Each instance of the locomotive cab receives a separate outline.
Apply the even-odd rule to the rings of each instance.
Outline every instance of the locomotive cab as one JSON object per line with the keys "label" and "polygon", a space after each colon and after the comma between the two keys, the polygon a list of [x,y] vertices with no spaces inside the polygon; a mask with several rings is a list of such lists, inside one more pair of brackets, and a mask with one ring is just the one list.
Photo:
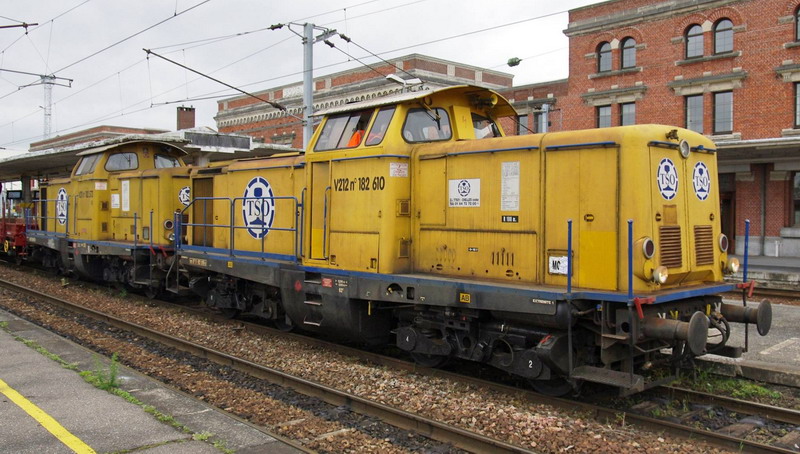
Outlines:
{"label": "locomotive cab", "polygon": [[66,271],[74,271],[83,277],[156,290],[164,286],[160,281],[168,266],[173,249],[174,231],[174,213],[189,203],[188,169],[183,162],[184,151],[173,145],[156,141],[134,140],[91,148],[77,154],[80,158],[69,179],[50,180],[45,191],[53,200],[40,200],[43,230],[29,233],[33,242],[46,251],[40,251],[44,261]]}

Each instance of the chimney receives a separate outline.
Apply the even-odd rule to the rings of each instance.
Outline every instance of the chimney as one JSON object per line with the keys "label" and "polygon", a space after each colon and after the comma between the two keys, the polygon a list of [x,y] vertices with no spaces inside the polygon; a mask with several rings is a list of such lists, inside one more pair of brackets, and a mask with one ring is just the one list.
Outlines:
{"label": "chimney", "polygon": [[195,108],[191,107],[185,107],[181,106],[177,108],[177,130],[181,130],[193,128],[195,127]]}

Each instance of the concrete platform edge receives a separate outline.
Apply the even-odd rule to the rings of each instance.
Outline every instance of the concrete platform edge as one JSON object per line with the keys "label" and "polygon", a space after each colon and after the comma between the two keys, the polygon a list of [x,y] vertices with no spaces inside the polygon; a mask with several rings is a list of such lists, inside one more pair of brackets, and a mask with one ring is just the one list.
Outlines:
{"label": "concrete platform edge", "polygon": [[[182,391],[120,364],[119,376],[125,378],[119,388],[139,400],[143,406],[148,406],[165,415],[173,417],[179,425],[188,429],[191,435],[214,434],[205,440],[192,442],[205,444],[220,452],[224,449],[234,452],[262,452],[266,449],[270,452],[280,453],[314,452],[293,441],[272,433],[239,417],[202,402]],[[0,322],[13,321],[14,330],[9,326],[1,328],[16,338],[36,343],[49,353],[72,365],[76,362],[63,360],[63,354],[51,346],[60,343],[69,345],[69,349],[81,351],[88,359],[80,362],[84,365],[73,372],[77,373],[92,369],[86,365],[92,364],[92,359],[98,357],[107,365],[111,359],[5,311],[0,310]],[[180,400],[179,407],[185,408],[187,403],[197,408],[185,413],[186,419],[172,412],[164,400]],[[229,420],[230,431],[220,429],[219,420]],[[240,438],[250,442],[233,443],[237,446],[230,446],[231,441]],[[241,431],[250,432],[249,436],[240,436],[232,431]],[[188,415],[204,413],[203,418],[189,418]],[[47,355],[28,346],[35,354]],[[216,440],[220,442],[219,446],[213,445]],[[210,428],[213,423],[217,424],[216,428]],[[67,355],[75,356],[74,352]],[[53,358],[47,358],[57,363]]]}
{"label": "concrete platform edge", "polygon": [[713,355],[709,355],[696,359],[702,367],[712,369],[714,373],[721,375],[733,377],[740,377],[766,383],[796,387],[800,387],[800,367],[763,362],[726,358]]}

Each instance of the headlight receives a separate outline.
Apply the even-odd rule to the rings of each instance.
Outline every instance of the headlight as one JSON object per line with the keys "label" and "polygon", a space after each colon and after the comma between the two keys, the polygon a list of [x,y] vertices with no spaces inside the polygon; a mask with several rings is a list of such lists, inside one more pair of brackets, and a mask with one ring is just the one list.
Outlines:
{"label": "headlight", "polygon": [[174,224],[172,220],[168,219],[164,221],[163,225],[166,230],[172,230],[174,226]]}
{"label": "headlight", "polygon": [[739,269],[740,264],[738,259],[734,257],[729,257],[725,265],[725,269],[723,271],[727,274],[735,274]]}
{"label": "headlight", "polygon": [[168,238],[170,242],[174,242],[175,238],[175,234],[174,233],[170,233],[168,237]]}
{"label": "headlight", "polygon": [[653,272],[653,282],[660,284],[664,284],[667,280],[669,274],[668,269],[664,266],[657,266]]}
{"label": "headlight", "polygon": [[642,244],[642,251],[646,259],[652,258],[655,252],[655,245],[651,238],[646,237]]}
{"label": "headlight", "polygon": [[686,140],[681,140],[679,144],[679,149],[680,155],[684,158],[688,158],[691,150],[691,148],[689,144]]}
{"label": "headlight", "polygon": [[728,237],[724,234],[720,234],[719,237],[719,247],[722,252],[727,252],[729,246],[729,242]]}

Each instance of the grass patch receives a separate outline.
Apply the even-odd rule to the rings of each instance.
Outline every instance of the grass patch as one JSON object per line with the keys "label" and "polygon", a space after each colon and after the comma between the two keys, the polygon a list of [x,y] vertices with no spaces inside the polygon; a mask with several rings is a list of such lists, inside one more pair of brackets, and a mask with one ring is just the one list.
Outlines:
{"label": "grass patch", "polygon": [[687,377],[679,384],[693,389],[711,394],[721,394],[740,399],[753,400],[777,400],[783,397],[781,393],[767,388],[750,380],[718,376],[714,374],[708,369],[701,369],[695,373],[693,377]]}
{"label": "grass patch", "polygon": [[83,371],[79,373],[87,382],[100,389],[107,391],[118,388],[119,383],[117,381],[119,365],[118,354],[113,352],[107,371],[103,366],[98,356],[94,355],[95,369],[92,371]]}

